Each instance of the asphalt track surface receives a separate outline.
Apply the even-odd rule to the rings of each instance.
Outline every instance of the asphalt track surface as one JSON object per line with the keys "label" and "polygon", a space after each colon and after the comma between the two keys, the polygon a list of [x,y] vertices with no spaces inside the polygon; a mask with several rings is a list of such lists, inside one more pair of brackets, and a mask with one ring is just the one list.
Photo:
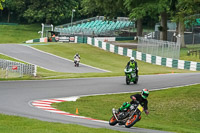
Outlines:
{"label": "asphalt track surface", "polygon": [[[144,88],[148,88],[150,90],[162,89],[171,87],[188,85],[200,83],[200,73],[187,73],[183,74],[174,74],[152,75],[144,75],[140,76],[138,85],[125,85],[125,77],[96,78],[65,79],[59,80],[55,80],[21,81],[0,81],[0,113],[12,115],[22,116],[30,118],[33,118],[45,121],[54,122],[68,123],[77,124],[89,127],[102,128],[107,128],[115,130],[131,132],[156,133],[164,133],[164,131],[151,130],[138,128],[133,127],[129,129],[122,126],[110,126],[106,123],[96,122],[89,120],[71,117],[49,112],[33,107],[30,103],[35,100],[43,99],[47,99],[68,97],[75,96],[96,95],[114,93],[120,93],[129,92],[140,91]],[[16,53],[12,50],[7,49],[6,46],[0,45],[0,53],[7,51],[4,54],[18,58],[25,54],[25,58],[22,60],[28,59],[37,61],[41,62],[41,60],[32,58],[40,58],[40,56],[34,56],[36,55],[29,56],[29,54],[33,54],[35,53],[27,53],[21,50],[21,54],[19,50],[15,49]],[[31,48],[20,45],[21,47],[27,49]],[[43,56],[49,58],[48,54]],[[8,50],[12,52],[8,52]]]}
{"label": "asphalt track surface", "polygon": [[[80,67],[79,68],[75,67],[73,61],[69,60],[41,51],[28,46],[16,44],[0,44],[0,53],[1,53],[8,56],[13,57],[17,59],[21,60],[25,62],[39,66],[46,69],[58,72],[77,73],[85,73],[98,72],[96,73],[102,72],[106,72],[106,70],[104,70],[96,68],[80,63]],[[72,54],[72,60],[73,58],[74,54],[73,56]]]}
{"label": "asphalt track surface", "polygon": [[152,90],[177,86],[200,83],[200,73],[189,73],[185,74],[176,74],[154,75],[148,75],[140,76],[139,83],[136,85],[126,85],[124,77],[97,78],[74,79],[56,80],[32,81],[1,81],[0,92],[0,113],[22,116],[33,118],[46,121],[55,122],[67,123],[78,124],[83,125],[88,127],[105,128],[109,128],[115,130],[125,131],[132,132],[139,132],[158,133],[163,131],[159,131],[137,128],[124,128],[124,126],[116,126],[112,127],[105,123],[97,122],[92,121],[78,118],[75,118],[54,113],[47,112],[37,108],[30,106],[30,102],[35,100],[44,99],[57,98],[86,95],[90,95],[112,93],[131,92],[136,91],[140,91],[144,88],[149,88],[147,89]]}

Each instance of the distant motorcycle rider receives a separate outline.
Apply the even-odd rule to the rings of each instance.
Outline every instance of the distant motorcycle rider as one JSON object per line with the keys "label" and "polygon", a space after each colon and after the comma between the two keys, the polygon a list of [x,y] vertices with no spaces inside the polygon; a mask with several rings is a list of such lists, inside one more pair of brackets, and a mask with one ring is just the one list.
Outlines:
{"label": "distant motorcycle rider", "polygon": [[74,61],[76,59],[80,59],[80,57],[79,53],[76,53],[74,56]]}
{"label": "distant motorcycle rider", "polygon": [[138,69],[137,62],[136,62],[134,57],[130,57],[130,61],[127,63],[126,68],[131,68],[136,71],[136,76],[138,79]]}
{"label": "distant motorcycle rider", "polygon": [[79,53],[76,53],[74,56],[74,63],[76,64],[77,61],[81,62],[80,61],[80,57]]}

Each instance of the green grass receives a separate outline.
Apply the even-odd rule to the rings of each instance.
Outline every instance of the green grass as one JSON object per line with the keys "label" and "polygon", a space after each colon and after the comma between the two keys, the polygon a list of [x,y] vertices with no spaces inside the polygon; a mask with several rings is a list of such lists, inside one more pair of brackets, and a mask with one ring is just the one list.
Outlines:
{"label": "green grass", "polygon": [[[19,79],[23,80],[27,79],[31,79],[32,77],[28,75],[24,75],[23,78],[22,76],[21,78],[19,73],[12,72],[8,72],[7,77],[6,74],[6,70],[2,70],[2,68],[0,68],[0,80],[9,80],[7,79],[12,80],[19,80]],[[0,59],[9,60],[22,63],[26,63],[24,62],[13,58],[0,54]]]}
{"label": "green grass", "polygon": [[189,50],[200,50],[200,44],[196,44],[194,45],[186,45],[186,48],[181,48],[180,55],[180,59],[182,60],[193,61],[200,62],[200,57],[198,56],[200,56],[198,52],[196,57],[196,54],[191,55],[193,54],[191,54],[189,57],[187,54]]}
{"label": "green grass", "polygon": [[[48,43],[51,45],[34,45],[33,47],[59,56],[73,60],[73,57],[75,53],[79,52],[81,56],[81,62],[85,64],[93,66],[99,68],[111,71],[112,72],[100,73],[69,73],[55,72],[43,69],[43,68],[38,67],[37,76],[38,77],[34,77],[18,78],[21,79],[52,79],[73,78],[94,77],[101,77],[120,76],[124,76],[124,74],[123,70],[129,60],[129,57],[127,57],[108,52],[92,46],[85,44],[78,44],[66,43],[58,44]],[[155,74],[172,73],[172,72],[179,73],[186,72],[190,72],[192,71],[184,70],[180,70],[178,69],[155,65],[143,62],[144,61],[138,61],[139,71],[139,75],[151,74]],[[9,57],[0,54],[0,58],[11,60],[13,60],[13,59]]]}
{"label": "green grass", "polygon": [[[150,116],[142,116],[142,120],[135,126],[148,128],[181,132],[196,132],[200,131],[199,118],[199,94],[199,86],[184,87],[180,89],[174,89],[152,92],[149,99]],[[103,51],[87,44],[52,44],[54,45],[42,46],[33,46],[37,48],[66,58],[73,59],[73,55],[78,51],[81,55],[82,59],[81,62],[87,64],[100,68],[113,71],[109,73],[88,73],[84,74],[64,73],[52,72],[38,67],[38,77],[32,77],[26,76],[22,78],[13,78],[10,80],[29,79],[38,79],[57,78],[68,78],[91,77],[116,76],[124,76],[123,69],[130,58]],[[71,132],[83,133],[104,132],[108,133],[116,131],[105,129],[99,129],[89,128],[81,126],[69,124],[51,123],[41,121],[33,119],[23,118],[24,117],[9,116],[0,114],[0,132],[5,133],[20,132],[18,133],[29,132],[40,132],[44,133]],[[68,102],[70,108],[66,109],[72,113],[75,113],[75,108],[78,107],[81,115],[91,114],[91,117],[101,119],[108,120],[111,115],[111,107],[119,107],[123,101],[129,101],[129,94],[119,94],[121,95],[107,96],[87,97],[79,99],[77,102]],[[27,40],[41,37],[38,33],[41,29],[41,25],[18,25],[16,26],[0,25],[0,37],[1,35],[0,43],[21,43]],[[154,65],[138,61],[139,67],[140,68],[139,75],[148,74],[171,73],[172,71],[176,73],[185,72],[189,72],[191,71],[181,70]],[[181,51],[181,59],[198,61],[200,61],[193,57],[185,57],[185,53]],[[0,58],[6,59],[14,61],[19,61],[3,55],[0,55]],[[89,104],[95,108],[89,108],[88,104]],[[98,115],[94,114],[95,110]],[[0,79],[1,80],[8,80],[6,79]],[[99,101],[103,99],[103,102]]]}
{"label": "green grass", "polygon": [[[193,61],[200,62],[200,57],[198,56],[200,56],[198,52],[196,56],[195,52],[192,56],[192,54],[189,55],[187,54],[189,50],[200,50],[200,44],[193,44],[195,45],[191,44],[190,45],[186,45],[186,48],[181,48],[180,51],[180,60]],[[128,40],[126,41],[116,41],[119,43],[138,43],[137,40]],[[159,54],[162,55],[162,53]]]}
{"label": "green grass", "polygon": [[21,61],[10,57],[2,54],[0,54],[0,59],[9,60],[18,62],[22,63],[26,63]]}
{"label": "green grass", "polygon": [[26,41],[29,40],[36,38],[40,38],[41,34],[38,34],[38,31],[41,31],[41,25],[39,24],[36,24],[32,25],[11,25],[13,26],[9,25],[0,25],[0,34],[1,40],[0,38],[0,43],[21,43]]}
{"label": "green grass", "polygon": [[116,42],[121,43],[138,43],[138,40],[124,40],[120,41],[116,41]]}
{"label": "green grass", "polygon": [[[78,52],[81,56],[81,63],[82,63],[93,66],[99,68],[111,71],[110,73],[87,73],[83,75],[88,76],[98,76],[96,77],[103,76],[124,76],[124,74],[123,70],[129,60],[129,57],[127,57],[115,54],[86,44],[73,44],[65,43],[65,44],[45,45],[36,45],[32,47],[51,53],[65,58],[67,58],[73,60],[73,58],[74,54]],[[149,63],[146,63],[142,61],[138,61],[139,71],[139,75],[150,74],[170,73],[172,72],[172,71],[177,73],[184,72],[189,72],[191,71],[184,70],[180,70],[172,68],[168,68],[163,66],[154,65]]]}
{"label": "green grass", "polygon": [[[135,127],[147,128],[161,130],[171,131],[181,133],[198,133],[200,130],[200,106],[199,102],[200,98],[199,99],[200,91],[200,83],[199,85],[195,85],[164,90],[150,92],[149,101],[149,109],[150,113],[147,117],[143,112],[141,122],[136,123]],[[108,121],[112,115],[111,110],[113,108],[119,108],[124,101],[130,101],[130,97],[131,93],[125,94],[117,94],[109,95],[93,96],[83,97],[79,99],[75,102],[68,102],[56,103],[52,105],[61,110],[75,114],[76,107],[79,111],[79,115]]]}
{"label": "green grass", "polygon": [[95,133],[122,133],[124,132],[116,131],[112,130],[103,128],[90,128],[78,125],[72,124],[66,124],[51,122],[47,122],[41,121],[34,119],[30,119],[22,117],[5,115],[1,114],[0,115],[0,133]]}

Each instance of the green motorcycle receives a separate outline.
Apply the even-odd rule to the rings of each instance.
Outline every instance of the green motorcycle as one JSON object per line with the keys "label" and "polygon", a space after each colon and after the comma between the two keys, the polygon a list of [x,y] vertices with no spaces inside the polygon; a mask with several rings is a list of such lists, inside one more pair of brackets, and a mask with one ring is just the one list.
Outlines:
{"label": "green motorcycle", "polygon": [[124,70],[126,77],[126,84],[128,85],[132,82],[135,84],[137,84],[138,80],[138,77],[136,75],[136,70],[131,68],[125,68]]}

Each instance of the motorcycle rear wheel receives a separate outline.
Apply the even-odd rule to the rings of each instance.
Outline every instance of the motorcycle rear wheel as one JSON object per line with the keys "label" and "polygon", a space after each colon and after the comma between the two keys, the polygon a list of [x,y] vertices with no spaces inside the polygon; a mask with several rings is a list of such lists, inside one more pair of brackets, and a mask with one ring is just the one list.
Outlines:
{"label": "motorcycle rear wheel", "polygon": [[113,116],[112,116],[109,121],[109,125],[113,126],[117,124],[118,123],[115,117]]}
{"label": "motorcycle rear wheel", "polygon": [[132,115],[134,116],[130,118],[126,121],[125,126],[127,128],[129,128],[133,126],[139,119],[139,115],[138,114],[136,115]]}

